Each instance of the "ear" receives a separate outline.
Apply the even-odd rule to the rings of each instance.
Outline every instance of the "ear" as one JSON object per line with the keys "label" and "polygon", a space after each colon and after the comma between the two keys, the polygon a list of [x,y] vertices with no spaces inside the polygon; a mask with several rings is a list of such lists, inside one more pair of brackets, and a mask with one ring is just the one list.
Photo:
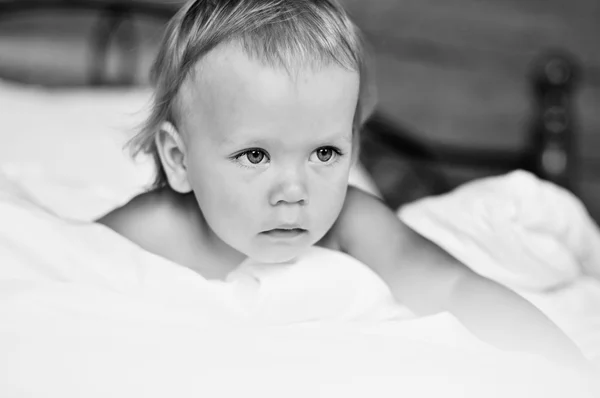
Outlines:
{"label": "ear", "polygon": [[172,123],[168,122],[164,122],[155,138],[155,144],[170,187],[175,191],[181,193],[188,193],[192,190],[188,180],[186,162],[186,148],[181,136]]}

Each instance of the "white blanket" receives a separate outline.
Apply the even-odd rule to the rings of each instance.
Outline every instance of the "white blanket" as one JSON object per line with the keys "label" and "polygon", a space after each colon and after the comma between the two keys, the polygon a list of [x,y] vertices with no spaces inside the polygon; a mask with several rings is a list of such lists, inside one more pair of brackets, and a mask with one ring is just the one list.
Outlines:
{"label": "white blanket", "polygon": [[0,397],[195,397],[199,396],[222,397],[252,396],[271,397],[396,397],[403,394],[413,397],[594,397],[591,386],[568,371],[526,354],[503,354],[477,341],[447,314],[416,320],[406,310],[394,303],[386,286],[363,265],[342,254],[317,248],[290,266],[266,266],[245,262],[223,282],[209,281],[185,268],[145,251],[102,225],[57,217],[37,204],[27,191],[5,179],[0,184]]}
{"label": "white blanket", "polygon": [[403,207],[398,213],[403,221],[426,237],[435,242],[475,271],[514,289],[535,304],[567,332],[589,358],[600,362],[600,231],[582,204],[574,195],[555,185],[543,181],[524,171],[516,171],[506,175],[473,181],[448,194],[424,199]]}

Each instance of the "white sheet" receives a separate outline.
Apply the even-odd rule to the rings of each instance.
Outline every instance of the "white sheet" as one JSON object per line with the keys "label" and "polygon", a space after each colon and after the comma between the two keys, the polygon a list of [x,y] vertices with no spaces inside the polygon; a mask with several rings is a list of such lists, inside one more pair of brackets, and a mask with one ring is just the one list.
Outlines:
{"label": "white sheet", "polygon": [[224,282],[208,281],[193,272],[147,252],[101,225],[59,218],[42,209],[12,182],[4,180],[0,186],[0,259],[0,397],[133,397],[195,396],[328,397],[396,397],[403,394],[413,397],[593,397],[590,384],[568,371],[529,355],[500,353],[475,339],[447,314],[413,321],[405,309],[394,304],[385,285],[363,265],[340,253],[316,248],[293,265],[268,267],[246,262]]}
{"label": "white sheet", "polygon": [[424,199],[406,206],[399,211],[400,218],[414,229],[436,243],[477,272],[514,289],[535,304],[567,332],[589,358],[600,362],[600,231],[579,200],[567,191],[523,171],[517,171],[507,175],[473,181],[446,195]]}

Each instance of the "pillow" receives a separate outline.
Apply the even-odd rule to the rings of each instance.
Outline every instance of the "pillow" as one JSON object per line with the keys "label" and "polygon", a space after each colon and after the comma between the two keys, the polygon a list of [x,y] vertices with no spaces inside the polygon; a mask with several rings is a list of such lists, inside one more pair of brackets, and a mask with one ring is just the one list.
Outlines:
{"label": "pillow", "polygon": [[151,171],[134,163],[122,148],[144,117],[148,109],[150,94],[148,89],[127,90],[123,89],[73,89],[53,90],[32,86],[15,85],[0,81],[0,107],[3,111],[0,119],[2,126],[0,133],[0,163],[36,165],[43,169],[65,177],[97,181],[107,181],[109,185],[145,181]]}
{"label": "pillow", "polygon": [[27,180],[23,183],[46,180],[51,180],[66,186],[96,186],[120,194],[124,200],[150,183],[153,175],[153,168],[149,159],[132,160],[124,146],[147,114],[150,95],[149,89],[70,89],[52,90],[39,87],[18,85],[0,81],[0,109],[2,109],[0,137],[0,167],[14,179]]}

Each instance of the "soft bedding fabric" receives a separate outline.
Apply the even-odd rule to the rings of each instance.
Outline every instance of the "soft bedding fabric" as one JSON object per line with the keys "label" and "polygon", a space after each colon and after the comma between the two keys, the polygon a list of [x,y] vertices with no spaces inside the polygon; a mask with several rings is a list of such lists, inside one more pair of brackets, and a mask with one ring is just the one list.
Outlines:
{"label": "soft bedding fabric", "polygon": [[271,266],[245,262],[223,282],[207,280],[191,271],[145,251],[101,225],[58,217],[40,206],[18,183],[0,179],[0,244],[0,352],[0,397],[165,397],[226,397],[249,396],[274,397],[395,397],[405,395],[413,397],[594,397],[590,382],[531,355],[503,354],[477,341],[448,314],[418,319],[392,301],[387,286],[364,266],[344,254],[316,248],[291,265]]}

